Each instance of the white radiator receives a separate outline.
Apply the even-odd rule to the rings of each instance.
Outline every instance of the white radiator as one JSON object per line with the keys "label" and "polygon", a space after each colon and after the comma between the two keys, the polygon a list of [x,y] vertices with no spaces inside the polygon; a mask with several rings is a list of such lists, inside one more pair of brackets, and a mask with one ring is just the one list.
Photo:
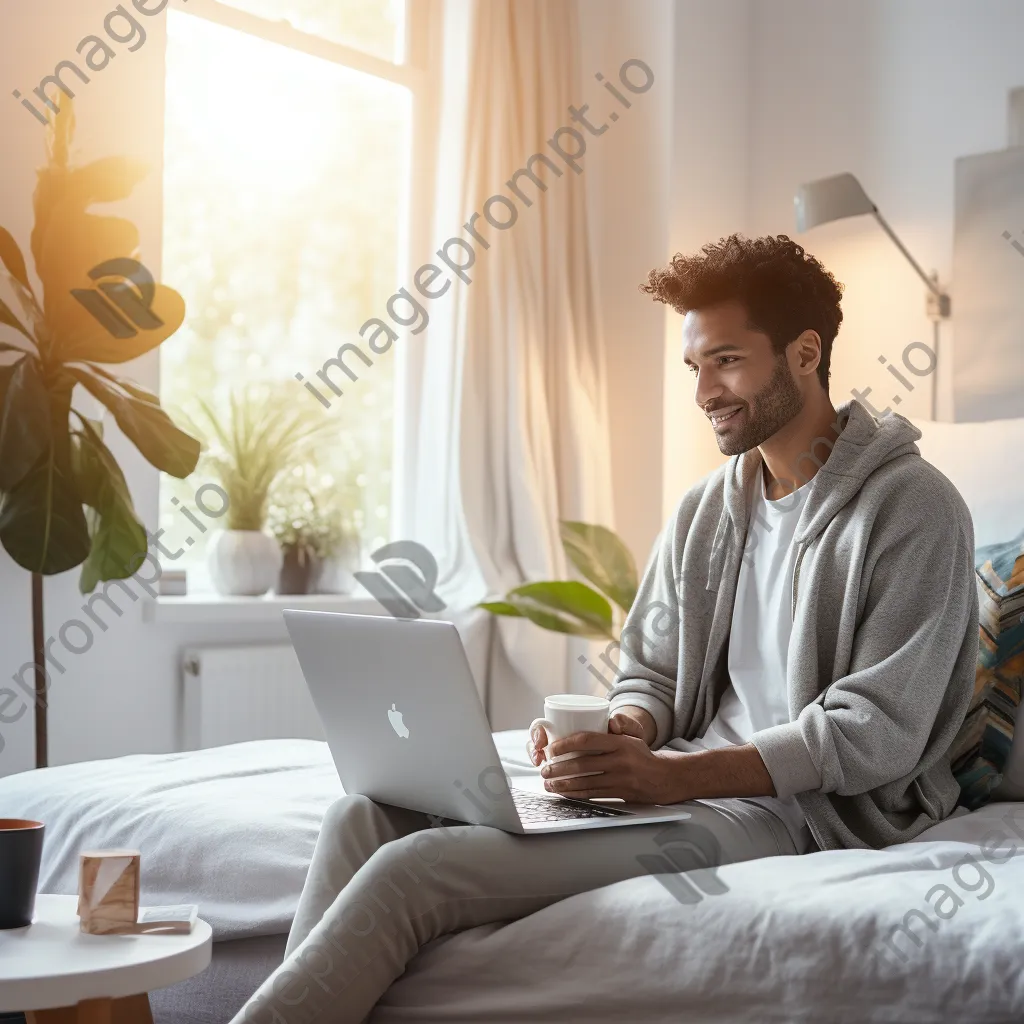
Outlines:
{"label": "white radiator", "polygon": [[[182,726],[182,749],[192,750],[257,739],[286,738],[325,738],[293,648],[288,643],[271,645],[244,645],[188,648],[183,651]],[[490,616],[478,608],[452,616],[459,631],[481,699],[486,701],[484,683],[489,652]]]}
{"label": "white radiator", "polygon": [[191,750],[250,740],[277,738],[324,738],[321,726],[291,644],[194,648],[185,650],[183,658],[183,748]]}

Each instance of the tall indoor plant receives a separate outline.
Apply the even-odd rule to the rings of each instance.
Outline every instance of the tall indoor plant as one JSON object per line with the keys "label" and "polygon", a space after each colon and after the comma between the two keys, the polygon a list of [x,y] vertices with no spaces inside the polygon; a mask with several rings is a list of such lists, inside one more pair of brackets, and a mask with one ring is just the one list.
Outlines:
{"label": "tall indoor plant", "polygon": [[[29,242],[42,297],[35,291],[21,250],[10,232],[0,227],[0,280],[6,282],[18,313],[0,298],[0,541],[14,561],[32,573],[33,659],[35,663],[36,766],[47,765],[46,692],[42,578],[81,566],[80,590],[89,594],[100,581],[125,578],[137,570],[148,548],[147,534],[134,508],[123,473],[102,438],[101,424],[83,415],[71,402],[79,385],[111,412],[117,425],[155,468],[181,478],[195,469],[200,443],[177,427],[159,405],[158,398],[131,381],[111,374],[102,364],[122,364],[156,348],[182,324],[185,308],[180,294],[157,284],[149,294],[127,296],[151,314],[132,335],[115,337],[78,296],[94,294],[100,277],[134,265],[139,243],[137,227],[125,219],[88,213],[90,206],[126,199],[147,171],[141,163],[115,156],[77,167],[69,158],[74,129],[73,105],[66,97],[47,128],[47,163],[39,172],[33,201],[35,221]],[[126,284],[108,285],[125,296]]]}

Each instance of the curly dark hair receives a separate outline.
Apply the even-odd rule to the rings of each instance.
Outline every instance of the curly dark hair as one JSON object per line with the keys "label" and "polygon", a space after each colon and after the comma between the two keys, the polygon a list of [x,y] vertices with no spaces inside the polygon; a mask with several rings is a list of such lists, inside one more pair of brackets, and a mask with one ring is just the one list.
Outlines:
{"label": "curly dark hair", "polygon": [[816,373],[827,392],[832,345],[844,316],[839,305],[844,288],[821,263],[786,235],[747,239],[737,233],[704,245],[700,255],[686,256],[678,252],[666,267],[650,271],[647,282],[638,288],[682,314],[730,300],[738,300],[746,309],[750,325],[768,336],[777,355],[804,330],[815,329],[822,341],[821,358]]}

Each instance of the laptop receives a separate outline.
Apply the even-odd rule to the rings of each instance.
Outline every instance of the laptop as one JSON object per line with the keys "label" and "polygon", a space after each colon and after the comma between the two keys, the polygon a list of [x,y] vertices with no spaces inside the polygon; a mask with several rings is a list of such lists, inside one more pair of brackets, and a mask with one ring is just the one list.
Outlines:
{"label": "laptop", "polygon": [[489,825],[511,833],[530,834],[684,820],[691,815],[678,807],[568,798],[545,792],[540,774],[508,777],[503,769],[458,631],[451,622],[429,619],[410,619],[316,611],[284,610],[285,622],[345,792],[424,813],[434,818]]}

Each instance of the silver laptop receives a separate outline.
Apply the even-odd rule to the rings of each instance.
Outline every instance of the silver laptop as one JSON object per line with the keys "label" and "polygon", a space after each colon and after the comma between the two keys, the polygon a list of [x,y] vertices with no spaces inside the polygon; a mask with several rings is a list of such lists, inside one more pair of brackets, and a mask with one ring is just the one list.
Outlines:
{"label": "silver laptop", "polygon": [[688,819],[691,814],[678,808],[604,800],[576,800],[545,792],[540,775],[506,777],[456,628],[451,622],[313,611],[284,610],[286,625],[323,728],[344,790],[443,819],[490,825],[512,833],[540,833]]}

